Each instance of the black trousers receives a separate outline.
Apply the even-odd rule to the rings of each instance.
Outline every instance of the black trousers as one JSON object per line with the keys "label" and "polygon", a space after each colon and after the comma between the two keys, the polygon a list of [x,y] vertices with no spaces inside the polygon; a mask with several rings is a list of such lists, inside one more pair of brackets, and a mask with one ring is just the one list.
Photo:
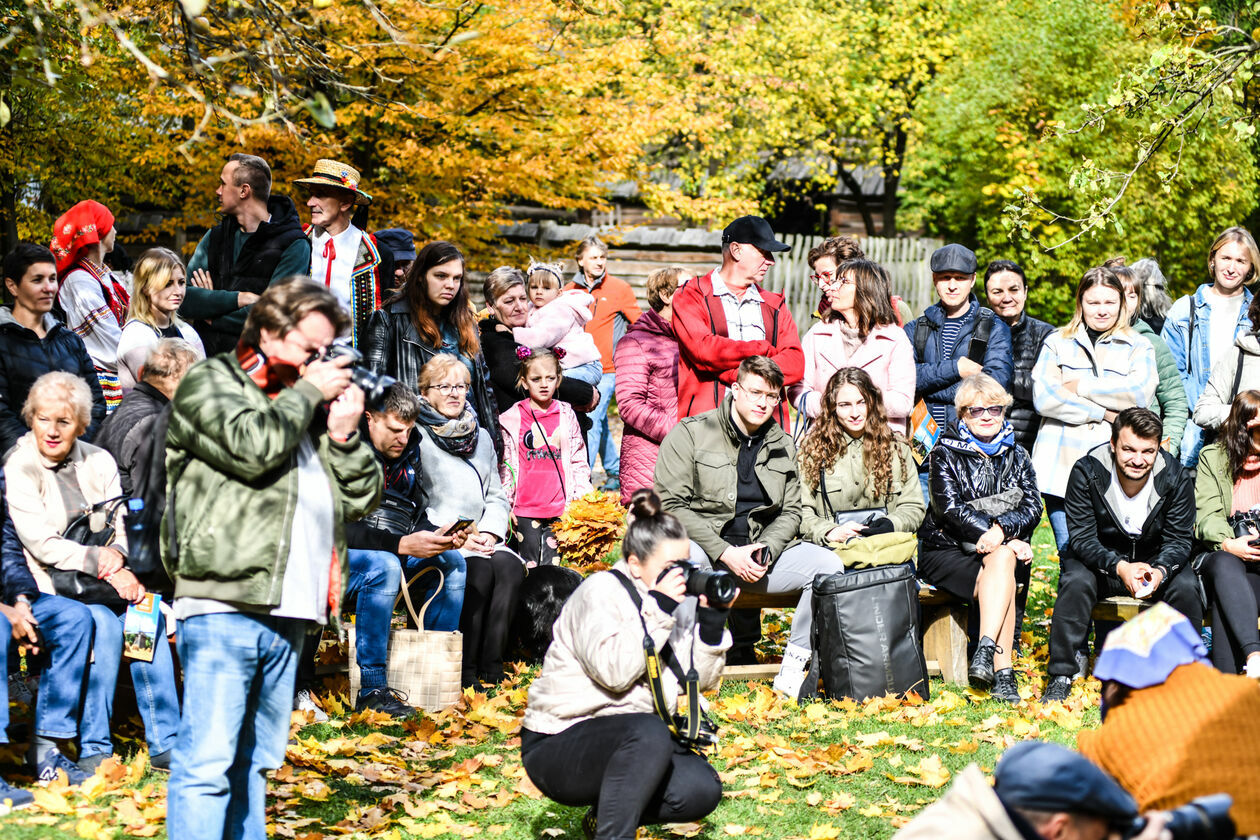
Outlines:
{"label": "black trousers", "polygon": [[[1074,652],[1083,645],[1089,631],[1092,610],[1099,600],[1113,596],[1131,594],[1119,579],[1094,571],[1067,554],[1062,556],[1058,589],[1051,625],[1048,673],[1052,676],[1073,676],[1077,670]],[[1152,602],[1163,601],[1187,617],[1198,631],[1202,625],[1203,611],[1194,572],[1186,566],[1170,579],[1163,582],[1158,590],[1149,598]]]}
{"label": "black trousers", "polygon": [[1210,553],[1203,561],[1202,572],[1212,603],[1213,629],[1212,661],[1216,668],[1226,673],[1237,674],[1248,656],[1260,650],[1260,632],[1257,628],[1260,597],[1260,564],[1248,563],[1228,552],[1217,551]]}
{"label": "black trousers", "polygon": [[521,733],[522,763],[532,782],[548,797],[561,804],[571,806],[596,806],[596,840],[633,840],[640,825],[697,821],[712,812],[722,800],[722,785],[717,773],[704,757],[678,746],[664,722],[653,714],[618,714],[582,721],[557,734],[543,735],[523,729]]}
{"label": "black trousers", "polygon": [[520,590],[525,577],[525,570],[520,560],[509,551],[496,551],[488,558],[477,556],[466,556],[466,574],[465,593],[460,623],[463,640],[462,685],[469,686],[476,679],[497,684],[503,677],[503,657],[508,644],[508,634],[518,606]]}

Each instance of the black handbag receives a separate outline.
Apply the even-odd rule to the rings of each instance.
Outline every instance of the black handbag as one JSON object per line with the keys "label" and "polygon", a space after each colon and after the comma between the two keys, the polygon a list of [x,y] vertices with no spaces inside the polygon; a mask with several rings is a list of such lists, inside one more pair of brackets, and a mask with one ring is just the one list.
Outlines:
{"label": "black handbag", "polygon": [[812,586],[813,621],[811,643],[813,652],[810,671],[802,689],[801,698],[815,695],[820,677],[827,697],[862,700],[888,694],[902,696],[914,691],[924,700],[929,699],[928,673],[919,635],[919,600],[913,565],[909,563],[852,570],[815,577]]}
{"label": "black handbag", "polygon": [[[65,570],[49,567],[47,571],[52,583],[54,594],[72,599],[85,604],[100,604],[120,613],[126,608],[128,602],[123,599],[111,584],[90,574],[75,570]],[[93,504],[88,510],[71,520],[62,533],[64,538],[80,545],[102,547],[114,543],[116,529],[113,524],[119,507],[126,502],[126,496],[119,496]],[[92,529],[92,516],[104,513],[104,527],[98,531]]]}
{"label": "black handbag", "polygon": [[825,477],[825,469],[820,469],[819,476],[821,498],[826,514],[838,525],[853,523],[863,526],[870,526],[876,519],[888,517],[887,507],[866,508],[844,511],[837,511],[833,510],[828,499]]}

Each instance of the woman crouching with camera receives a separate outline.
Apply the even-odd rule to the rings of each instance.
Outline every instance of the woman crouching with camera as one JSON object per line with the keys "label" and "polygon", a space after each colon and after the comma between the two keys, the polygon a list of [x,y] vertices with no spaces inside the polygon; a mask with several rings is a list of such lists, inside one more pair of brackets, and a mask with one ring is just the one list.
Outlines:
{"label": "woman crouching with camera", "polygon": [[1260,391],[1244,390],[1234,399],[1217,442],[1202,449],[1197,469],[1195,538],[1211,551],[1203,558],[1201,570],[1212,606],[1214,635],[1212,663],[1226,673],[1237,674],[1243,667],[1248,676],[1260,679],[1260,633],[1257,629],[1257,618],[1260,613],[1260,529],[1255,526],[1260,509]]}
{"label": "woman crouching with camera", "polygon": [[[730,637],[723,627],[736,590],[725,591],[726,604],[711,604],[706,596],[688,596],[687,572],[676,564],[689,558],[689,539],[680,521],[663,510],[655,492],[643,488],[633,495],[621,559],[612,570],[591,575],[570,597],[557,620],[540,675],[531,686],[521,734],[523,764],[531,780],[547,797],[567,806],[592,806],[583,821],[583,832],[600,840],[631,840],[640,825],[696,821],[714,810],[722,797],[719,776],[704,757],[675,740],[671,727],[654,709],[654,684],[671,717],[676,714],[685,676],[693,691],[714,688],[721,674]],[[658,681],[648,678],[645,633],[661,662]],[[667,665],[670,655],[659,655],[668,644],[679,673]]]}

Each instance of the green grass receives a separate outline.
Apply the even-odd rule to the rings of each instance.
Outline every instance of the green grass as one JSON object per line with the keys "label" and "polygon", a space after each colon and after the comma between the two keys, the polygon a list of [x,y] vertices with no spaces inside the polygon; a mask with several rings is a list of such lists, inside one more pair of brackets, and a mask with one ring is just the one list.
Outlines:
{"label": "green grass", "polygon": [[[921,761],[936,755],[951,777],[973,761],[990,773],[1003,748],[1017,740],[1034,736],[1073,745],[1080,727],[1097,726],[1096,682],[1079,685],[1067,706],[1049,711],[1030,701],[1013,708],[933,680],[929,704],[822,702],[797,707],[777,699],[764,684],[725,683],[713,703],[713,716],[721,727],[721,743],[712,761],[724,777],[725,799],[701,826],[647,829],[650,837],[696,836],[708,840],[744,835],[777,838],[886,837],[947,788],[904,783]],[[291,763],[271,785],[269,822],[276,822],[277,836],[502,837],[511,840],[549,836],[580,837],[581,810],[526,794],[513,724],[522,707],[530,671],[458,712],[393,726],[341,719],[300,730],[303,746],[290,752]],[[1038,697],[1044,677],[1046,636],[1058,571],[1052,539],[1044,522],[1034,538],[1036,557],[1025,628],[1025,645],[1016,667],[1025,699]],[[162,778],[149,774],[137,786],[118,786],[102,792],[92,801],[71,796],[71,804],[102,825],[101,837],[127,837],[117,815],[118,802],[149,786],[149,798],[160,803]],[[84,814],[55,815],[55,825],[31,824],[28,819],[48,821],[50,815],[25,812],[0,820],[0,834],[7,840],[74,836]],[[790,614],[768,616],[762,653],[773,654],[784,642]],[[372,748],[356,744],[376,732],[399,740]],[[354,753],[323,757],[306,739]],[[397,773],[402,781],[380,781],[387,773]]]}

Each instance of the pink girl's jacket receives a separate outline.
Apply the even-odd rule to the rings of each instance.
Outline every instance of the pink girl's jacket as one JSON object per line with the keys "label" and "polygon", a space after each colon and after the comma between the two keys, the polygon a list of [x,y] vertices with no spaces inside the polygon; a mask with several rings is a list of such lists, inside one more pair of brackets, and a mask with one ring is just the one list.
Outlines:
{"label": "pink girl's jacket", "polygon": [[513,337],[518,343],[534,349],[546,348],[550,349],[561,348],[564,352],[562,367],[567,369],[602,360],[594,340],[583,328],[592,319],[591,308],[595,299],[589,294],[576,289],[560,293],[559,297],[547,304],[531,311],[527,326],[513,328]]}

